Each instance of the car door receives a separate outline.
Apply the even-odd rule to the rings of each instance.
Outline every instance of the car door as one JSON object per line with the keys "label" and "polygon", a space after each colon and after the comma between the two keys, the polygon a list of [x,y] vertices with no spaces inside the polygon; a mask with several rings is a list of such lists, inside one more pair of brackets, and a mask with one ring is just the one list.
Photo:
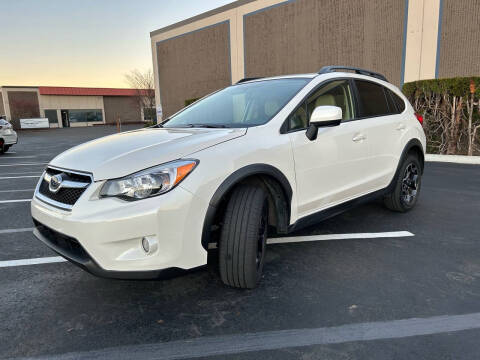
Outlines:
{"label": "car door", "polygon": [[[365,132],[361,121],[354,121],[356,111],[350,79],[339,79],[323,84],[309,96],[288,118],[288,131],[294,155],[297,191],[298,215],[302,217],[330,207],[356,197],[365,192],[364,179],[367,173],[368,165],[368,136]],[[307,138],[305,132],[311,115],[316,106],[332,105],[342,107],[343,118],[341,124],[337,126],[319,128],[317,138],[312,141]]]}
{"label": "car door", "polygon": [[401,151],[402,132],[406,131],[406,126],[404,117],[400,113],[405,109],[399,109],[395,101],[403,102],[399,97],[383,86],[373,81],[362,80],[356,79],[355,82],[359,107],[359,116],[366,127],[369,134],[369,139],[368,143],[370,160],[369,172],[367,175],[368,187],[374,191],[385,187],[389,184],[396,169]]}

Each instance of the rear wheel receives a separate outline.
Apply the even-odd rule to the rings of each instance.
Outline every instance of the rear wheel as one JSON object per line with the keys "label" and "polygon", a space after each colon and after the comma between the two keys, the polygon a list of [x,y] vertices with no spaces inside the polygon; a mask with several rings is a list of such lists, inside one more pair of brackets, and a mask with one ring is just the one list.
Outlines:
{"label": "rear wheel", "polygon": [[417,202],[421,186],[421,166],[417,156],[411,154],[406,157],[403,163],[399,173],[397,177],[394,190],[389,194],[385,196],[384,201],[386,207],[394,211],[404,212],[411,210]]}
{"label": "rear wheel", "polygon": [[234,190],[227,205],[219,245],[219,263],[221,279],[227,285],[239,288],[254,288],[258,283],[262,274],[265,256],[268,225],[268,203],[265,191],[259,187],[241,185]]}

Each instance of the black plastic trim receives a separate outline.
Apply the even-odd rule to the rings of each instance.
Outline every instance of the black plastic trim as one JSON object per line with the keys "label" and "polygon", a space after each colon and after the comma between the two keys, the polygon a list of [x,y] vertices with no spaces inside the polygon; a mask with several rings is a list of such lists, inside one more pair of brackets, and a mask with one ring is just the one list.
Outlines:
{"label": "black plastic trim", "polygon": [[243,78],[240,80],[236,82],[236,84],[240,84],[246,82],[255,80],[262,79],[262,77],[246,77],[248,78]]}
{"label": "black plastic trim", "polygon": [[355,67],[343,66],[323,66],[318,73],[319,74],[324,74],[338,71],[339,70],[344,70],[353,71],[357,74],[374,77],[381,80],[388,82],[388,81],[384,75],[376,72],[360,68]]}
{"label": "black plastic trim", "polygon": [[[44,225],[33,219],[35,226],[33,233],[35,237],[61,256],[70,262],[93,275],[104,278],[124,280],[141,280],[166,279],[186,274],[197,270],[204,267],[204,266],[186,270],[174,267],[164,269],[147,271],[118,271],[106,270],[96,263],[90,255],[83,249],[85,254],[83,255],[74,254],[63,248],[54,244],[49,238],[44,235],[44,228],[47,228],[49,231],[56,232],[56,231],[49,229]],[[67,236],[62,234],[62,236],[69,237]]]}
{"label": "black plastic trim", "polygon": [[202,247],[207,250],[210,238],[211,226],[212,226],[216,211],[222,199],[234,186],[247,177],[254,175],[269,175],[276,179],[280,183],[288,201],[288,210],[290,207],[292,196],[292,189],[290,183],[282,172],[273,166],[266,164],[251,164],[239,169],[226,178],[221,184],[215,192],[210,201],[205,218],[202,233]]}

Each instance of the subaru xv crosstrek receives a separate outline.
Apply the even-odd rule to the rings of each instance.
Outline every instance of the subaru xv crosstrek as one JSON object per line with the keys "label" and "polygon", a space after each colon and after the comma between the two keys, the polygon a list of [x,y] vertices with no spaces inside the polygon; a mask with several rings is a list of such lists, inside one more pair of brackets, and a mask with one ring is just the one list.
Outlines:
{"label": "subaru xv crosstrek", "polygon": [[369,199],[383,196],[386,208],[403,213],[413,208],[419,198],[426,142],[420,118],[400,91],[380,74],[357,68],[330,66],[321,69],[319,73],[244,80],[206,96],[153,127],[107,136],[76,146],[55,157],[46,168],[37,186],[31,205],[36,237],[65,258],[97,276],[124,279],[148,279],[174,275],[206,265],[209,248],[217,248],[219,272],[224,284],[240,288],[254,288],[260,280],[265,259],[267,237],[283,235],[331,216]]}

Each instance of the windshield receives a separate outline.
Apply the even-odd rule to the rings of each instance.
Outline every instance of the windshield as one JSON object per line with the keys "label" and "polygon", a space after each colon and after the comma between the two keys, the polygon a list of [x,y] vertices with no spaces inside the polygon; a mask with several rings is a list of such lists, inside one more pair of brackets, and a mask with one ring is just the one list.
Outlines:
{"label": "windshield", "polygon": [[275,116],[288,102],[301,89],[312,79],[305,78],[289,78],[285,79],[267,80],[241,84],[228,87],[213,94],[185,109],[165,122],[163,126],[168,128],[177,127],[250,127],[265,124]]}

